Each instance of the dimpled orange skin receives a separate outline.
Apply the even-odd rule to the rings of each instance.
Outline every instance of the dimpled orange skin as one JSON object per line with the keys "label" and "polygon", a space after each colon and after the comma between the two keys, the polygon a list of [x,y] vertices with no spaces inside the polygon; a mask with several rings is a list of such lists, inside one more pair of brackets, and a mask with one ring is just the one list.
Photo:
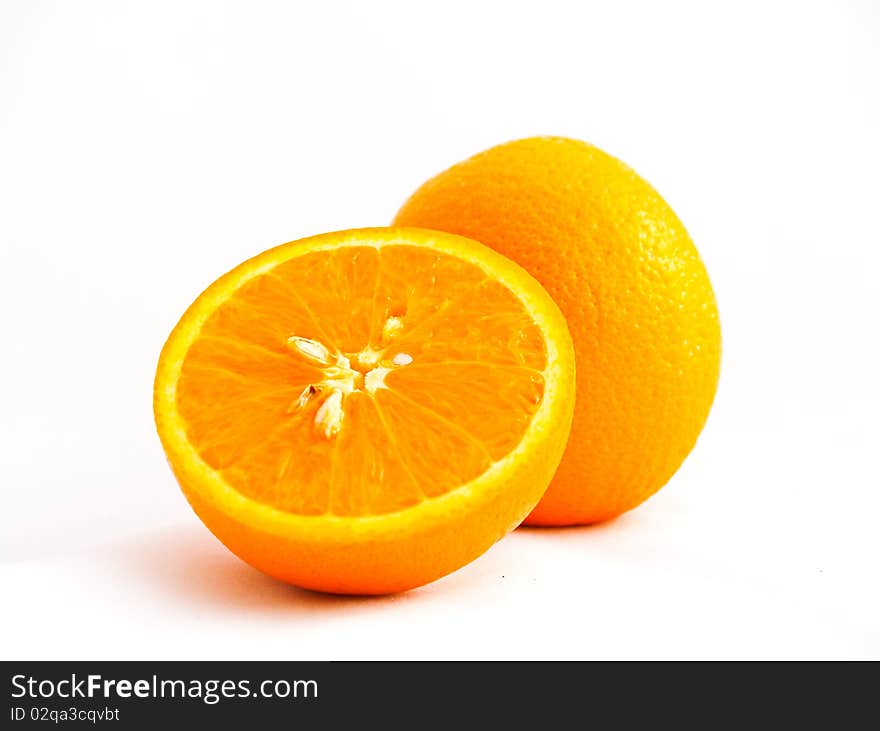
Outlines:
{"label": "dimpled orange skin", "polygon": [[564,457],[546,494],[525,522],[532,525],[587,524],[607,520],[639,505],[667,482],[692,449],[708,415],[716,389],[720,369],[721,337],[716,303],[707,272],[684,226],[657,192],[625,164],[588,143],[565,138],[539,137],[502,144],[460,163],[425,183],[403,206],[394,223],[443,230],[476,239],[516,261],[541,282],[566,316],[576,349],[577,391],[573,426]]}

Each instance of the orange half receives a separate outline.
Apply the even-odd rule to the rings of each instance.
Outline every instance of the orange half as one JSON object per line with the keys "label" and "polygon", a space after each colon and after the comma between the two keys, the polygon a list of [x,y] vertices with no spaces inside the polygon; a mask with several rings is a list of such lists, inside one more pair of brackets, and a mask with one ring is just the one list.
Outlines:
{"label": "orange half", "polygon": [[154,407],[158,431],[169,461],[192,507],[213,533],[241,558],[267,574],[304,587],[339,593],[386,593],[418,586],[445,575],[480,555],[524,518],[540,499],[561,457],[572,420],[575,358],[564,318],[539,283],[517,265],[475,241],[449,234],[401,228],[342,231],[284,244],[247,261],[213,283],[184,314],[162,350],[155,382]]}

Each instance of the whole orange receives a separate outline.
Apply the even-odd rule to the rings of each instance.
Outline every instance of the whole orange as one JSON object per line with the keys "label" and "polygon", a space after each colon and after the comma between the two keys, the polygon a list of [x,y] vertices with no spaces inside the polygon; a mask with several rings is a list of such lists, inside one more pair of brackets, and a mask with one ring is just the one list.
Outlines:
{"label": "whole orange", "polygon": [[720,325],[713,291],[703,264],[685,228],[661,196],[629,167],[592,145],[572,139],[540,136],[499,145],[456,165],[425,183],[405,204],[395,219],[395,224],[443,230],[476,239],[518,262],[543,284],[566,316],[575,345],[577,374],[575,414],[567,449],[550,487],[526,522],[537,525],[585,524],[609,519],[637,506],[666,483],[692,449],[708,415],[717,386],[721,348]]}

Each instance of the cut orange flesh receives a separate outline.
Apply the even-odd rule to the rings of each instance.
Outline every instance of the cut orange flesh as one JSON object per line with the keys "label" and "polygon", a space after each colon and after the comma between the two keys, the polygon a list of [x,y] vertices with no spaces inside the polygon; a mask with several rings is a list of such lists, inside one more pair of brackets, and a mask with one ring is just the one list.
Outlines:
{"label": "cut orange flesh", "polygon": [[571,419],[574,370],[570,338],[560,313],[538,283],[513,263],[468,238],[411,229],[366,229],[324,235],[277,247],[241,265],[208,288],[182,317],[163,350],[156,379],[155,410],[160,437],[184,491],[200,517],[234,552],[259,569],[301,586],[335,592],[382,593],[424,584],[473,559],[521,521],[542,495],[562,454]]}

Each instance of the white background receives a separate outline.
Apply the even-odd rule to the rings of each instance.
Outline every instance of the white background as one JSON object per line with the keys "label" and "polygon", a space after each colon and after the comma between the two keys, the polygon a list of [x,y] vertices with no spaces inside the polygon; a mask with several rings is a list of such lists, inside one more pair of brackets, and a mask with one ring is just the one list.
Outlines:
{"label": "white background", "polygon": [[[880,658],[878,419],[878,202],[880,198],[880,12],[873,2],[650,3],[312,2],[50,2],[6,0],[0,4],[0,177],[2,453],[0,496],[0,656],[8,658]],[[329,230],[386,223],[418,183],[449,165],[492,144],[537,133],[586,138],[631,164],[666,196],[696,240],[716,287],[724,334],[723,374],[715,406],[697,448],[668,486],[642,507],[609,524],[584,529],[520,530],[458,573],[405,595],[376,599],[326,597],[276,583],[239,562],[206,531],[188,508],[165,462],[152,422],[151,385],[160,346],[183,310],[205,285],[244,258],[277,243]]]}

